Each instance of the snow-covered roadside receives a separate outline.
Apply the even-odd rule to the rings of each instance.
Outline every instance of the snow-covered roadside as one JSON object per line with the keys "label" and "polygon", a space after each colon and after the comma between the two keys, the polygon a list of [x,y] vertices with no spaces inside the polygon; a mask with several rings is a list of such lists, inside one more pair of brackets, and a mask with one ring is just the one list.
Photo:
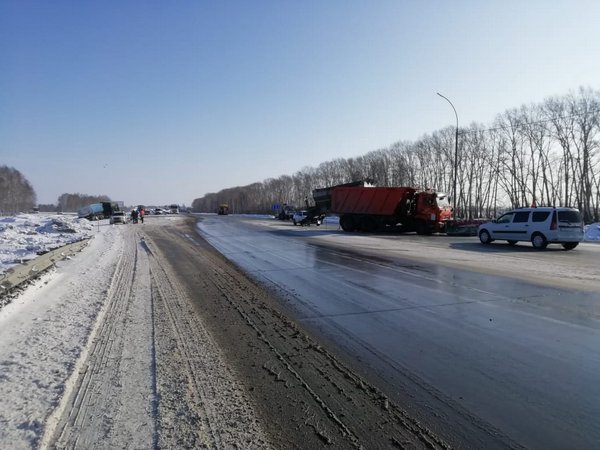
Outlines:
{"label": "snow-covered roadside", "polygon": [[23,261],[31,259],[42,253],[91,236],[98,232],[99,224],[108,222],[102,221],[94,223],[90,222],[86,219],[81,219],[71,215],[43,214],[22,214],[14,217],[0,217],[0,273],[6,272],[9,268],[19,264]]}
{"label": "snow-covered roadside", "polygon": [[[116,262],[120,256],[123,238],[121,227],[104,225],[93,230],[83,225],[80,232],[68,233],[73,238],[80,238],[93,234],[89,247],[74,259],[57,262],[56,269],[44,275],[15,300],[0,310],[0,448],[37,448],[44,433],[45,422],[58,404],[77,361],[85,347],[99,312],[103,305]],[[13,221],[4,221],[2,225],[19,223],[20,219]],[[55,242],[60,240],[55,232],[51,232]],[[36,221],[32,221],[38,231],[41,225]],[[14,226],[9,232],[14,232]]]}
{"label": "snow-covered roadside", "polygon": [[584,230],[585,231],[585,235],[584,240],[588,242],[600,242],[600,223],[595,223],[593,224],[587,225]]}
{"label": "snow-covered roadside", "polygon": [[[600,223],[593,223],[584,227],[584,242],[600,242]],[[324,225],[339,225],[339,218],[335,216],[326,216],[323,222]],[[256,218],[272,218],[275,220],[277,219],[273,216],[257,215],[247,215],[245,216]],[[289,223],[287,222],[281,222],[284,223]]]}

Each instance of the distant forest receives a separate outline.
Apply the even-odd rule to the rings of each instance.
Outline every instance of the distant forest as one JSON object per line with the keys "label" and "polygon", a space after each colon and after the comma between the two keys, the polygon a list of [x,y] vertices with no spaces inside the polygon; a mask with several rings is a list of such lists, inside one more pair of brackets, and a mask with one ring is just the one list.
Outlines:
{"label": "distant forest", "polygon": [[0,166],[0,215],[10,215],[22,212],[30,212],[35,208],[39,208],[40,211],[55,212],[71,212],[76,211],[82,207],[90,204],[105,201],[110,201],[109,197],[105,195],[96,196],[83,194],[62,194],[58,199],[56,205],[37,205],[36,200],[37,196],[33,188],[30,183],[21,172],[14,168],[6,166]]}
{"label": "distant forest", "polygon": [[33,188],[27,179],[17,170],[11,167],[5,166],[0,166],[0,215],[5,214],[10,214],[22,211],[30,211],[36,204],[36,194]]}
{"label": "distant forest", "polygon": [[[524,105],[501,114],[489,125],[475,123],[459,129],[457,157],[457,217],[494,217],[504,208],[537,205],[573,206],[581,210],[586,222],[600,221],[600,91],[581,88],[577,92],[560,97],[550,97],[540,104]],[[191,207],[197,212],[215,212],[220,204],[227,203],[232,213],[272,213],[272,205],[285,203],[303,208],[306,200],[312,200],[312,189],[369,178],[374,179],[378,186],[411,186],[419,188],[432,188],[440,192],[452,193],[454,181],[455,127],[451,126],[431,133],[414,142],[400,141],[387,148],[376,150],[356,158],[342,158],[321,163],[318,167],[306,167],[292,175],[284,175],[243,186],[233,187],[195,199]]]}

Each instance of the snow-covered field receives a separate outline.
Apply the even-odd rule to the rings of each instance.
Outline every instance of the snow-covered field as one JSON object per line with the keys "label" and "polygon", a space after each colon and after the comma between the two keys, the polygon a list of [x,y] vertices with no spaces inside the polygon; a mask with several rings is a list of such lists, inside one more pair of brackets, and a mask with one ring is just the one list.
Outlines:
{"label": "snow-covered field", "polygon": [[73,242],[87,238],[93,235],[99,227],[86,219],[80,219],[72,215],[23,214],[13,217],[0,217],[0,273],[5,272],[9,268],[36,257],[38,255]]}

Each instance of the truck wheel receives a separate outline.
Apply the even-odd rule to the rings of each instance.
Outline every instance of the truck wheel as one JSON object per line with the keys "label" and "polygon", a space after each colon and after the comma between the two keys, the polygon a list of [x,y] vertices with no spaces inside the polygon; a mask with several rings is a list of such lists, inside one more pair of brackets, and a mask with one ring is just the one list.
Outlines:
{"label": "truck wheel", "polygon": [[345,215],[340,218],[340,225],[342,229],[346,232],[350,232],[355,230],[355,227],[354,220],[351,216]]}
{"label": "truck wheel", "polygon": [[427,235],[431,234],[431,232],[425,223],[421,221],[422,222],[418,222],[416,227],[416,231],[418,235]]}

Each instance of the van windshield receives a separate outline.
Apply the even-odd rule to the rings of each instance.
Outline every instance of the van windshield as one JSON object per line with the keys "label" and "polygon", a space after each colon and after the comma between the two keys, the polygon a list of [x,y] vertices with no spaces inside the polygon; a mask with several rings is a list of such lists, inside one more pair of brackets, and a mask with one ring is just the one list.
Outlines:
{"label": "van windshield", "polygon": [[575,211],[558,211],[558,218],[559,222],[563,222],[574,223],[581,222],[581,215],[579,211],[573,210]]}

